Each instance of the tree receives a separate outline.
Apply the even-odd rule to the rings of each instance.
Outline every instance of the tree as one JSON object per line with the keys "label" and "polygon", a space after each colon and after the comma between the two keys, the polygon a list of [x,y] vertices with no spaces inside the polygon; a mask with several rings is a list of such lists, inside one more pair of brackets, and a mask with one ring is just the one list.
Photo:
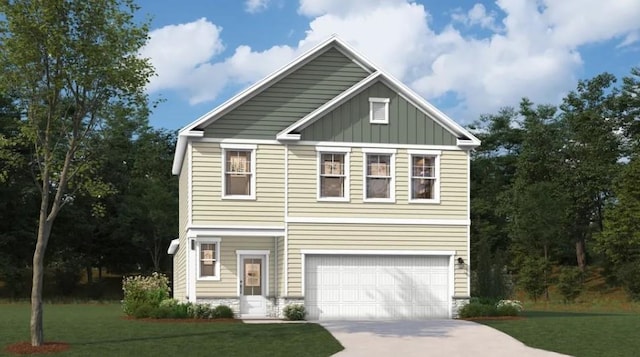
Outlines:
{"label": "tree", "polygon": [[109,190],[94,177],[92,161],[95,157],[91,139],[105,119],[118,110],[130,112],[145,111],[148,106],[144,88],[153,72],[148,60],[139,58],[138,52],[148,39],[148,27],[146,23],[140,24],[133,19],[138,7],[132,0],[0,0],[0,12],[4,15],[0,22],[0,81],[3,91],[11,93],[16,99],[15,103],[22,112],[21,136],[33,146],[33,155],[30,159],[35,170],[35,179],[40,195],[37,238],[33,256],[33,269],[30,330],[32,346],[40,346],[44,341],[42,299],[44,257],[54,222],[61,209],[79,190],[100,196]]}

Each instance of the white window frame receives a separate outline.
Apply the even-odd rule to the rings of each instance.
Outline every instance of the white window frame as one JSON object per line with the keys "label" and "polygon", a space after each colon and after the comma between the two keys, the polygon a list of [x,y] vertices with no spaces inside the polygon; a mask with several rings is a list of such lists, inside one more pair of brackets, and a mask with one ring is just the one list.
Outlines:
{"label": "white window frame", "polygon": [[[408,199],[409,203],[416,203],[435,204],[440,203],[440,183],[441,179],[440,174],[440,165],[441,151],[437,150],[407,150],[408,156]],[[430,199],[416,199],[412,198],[413,194],[413,156],[427,156],[434,157],[434,172],[435,182],[433,187],[434,197]]]}
{"label": "white window frame", "polygon": [[[256,200],[256,179],[257,175],[256,168],[256,157],[257,145],[245,144],[238,144],[220,143],[221,150],[221,162],[222,184],[221,191],[222,199],[252,200]],[[251,164],[250,195],[226,195],[226,155],[228,151],[251,151]]]}
{"label": "white window frame", "polygon": [[[363,157],[362,186],[363,202],[386,203],[395,203],[395,190],[396,174],[395,169],[396,149],[378,148],[362,148]],[[390,156],[390,196],[389,198],[367,198],[367,155],[385,155]]]}
{"label": "white window frame", "polygon": [[[372,124],[389,124],[389,107],[390,99],[386,98],[370,97],[369,100],[369,122]],[[385,111],[383,120],[374,120],[374,109],[373,111],[374,104],[380,104],[384,104],[384,109]]]}
{"label": "white window frame", "polygon": [[[317,200],[320,201],[345,202],[350,202],[350,157],[351,147],[316,147],[316,155],[317,169],[316,173],[317,189]],[[345,176],[343,192],[344,190],[344,197],[321,197],[321,159],[323,154],[340,154],[344,155],[344,174]]]}
{"label": "white window frame", "polygon": [[[220,258],[221,242],[221,238],[207,237],[209,238],[195,238],[193,241],[195,245],[196,259],[196,274],[197,280],[202,281],[220,281]],[[201,271],[201,248],[202,244],[215,244],[215,255],[214,276],[202,276]]]}

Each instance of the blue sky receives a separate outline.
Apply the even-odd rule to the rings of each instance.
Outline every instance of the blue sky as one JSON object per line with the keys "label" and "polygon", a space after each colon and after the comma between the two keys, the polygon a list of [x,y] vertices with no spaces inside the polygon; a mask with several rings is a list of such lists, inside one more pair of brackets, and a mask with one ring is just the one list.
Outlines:
{"label": "blue sky", "polygon": [[336,33],[364,55],[409,86],[461,124],[468,124],[484,113],[495,113],[500,107],[517,104],[524,95],[536,102],[557,104],[566,93],[574,88],[577,81],[607,71],[619,77],[627,75],[633,66],[640,66],[640,1],[636,0],[584,0],[415,1],[399,0],[189,0],[173,1],[139,0],[142,13],[152,17],[151,39],[141,53],[150,59],[158,71],[147,89],[153,99],[164,99],[151,116],[151,125],[174,130],[185,126],[249,85],[289,62],[309,48]]}

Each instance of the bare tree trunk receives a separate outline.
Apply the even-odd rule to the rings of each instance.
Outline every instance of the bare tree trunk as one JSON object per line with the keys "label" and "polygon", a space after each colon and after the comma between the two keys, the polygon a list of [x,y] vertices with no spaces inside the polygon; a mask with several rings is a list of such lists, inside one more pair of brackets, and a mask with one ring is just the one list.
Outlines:
{"label": "bare tree trunk", "polygon": [[32,346],[40,346],[44,343],[43,322],[42,293],[43,285],[44,259],[46,248],[51,233],[52,221],[47,220],[47,200],[43,200],[41,208],[38,232],[36,247],[34,252],[33,261],[32,289],[31,294],[31,313],[30,326],[31,342]]}
{"label": "bare tree trunk", "polygon": [[582,234],[581,238],[576,241],[576,252],[577,264],[579,268],[582,272],[585,272],[586,266],[585,238]]}

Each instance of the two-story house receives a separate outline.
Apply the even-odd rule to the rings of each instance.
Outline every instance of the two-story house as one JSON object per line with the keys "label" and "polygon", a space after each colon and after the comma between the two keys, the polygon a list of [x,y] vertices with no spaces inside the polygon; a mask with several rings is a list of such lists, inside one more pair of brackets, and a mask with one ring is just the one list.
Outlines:
{"label": "two-story house", "polygon": [[179,236],[168,249],[174,260],[173,294],[176,299],[230,305],[241,317],[279,317],[284,306],[291,303],[305,304],[309,319],[413,319],[454,317],[458,307],[469,299],[469,245],[470,221],[469,190],[469,151],[481,144],[477,138],[338,38],[332,37],[180,130],[172,171],[180,180]]}

